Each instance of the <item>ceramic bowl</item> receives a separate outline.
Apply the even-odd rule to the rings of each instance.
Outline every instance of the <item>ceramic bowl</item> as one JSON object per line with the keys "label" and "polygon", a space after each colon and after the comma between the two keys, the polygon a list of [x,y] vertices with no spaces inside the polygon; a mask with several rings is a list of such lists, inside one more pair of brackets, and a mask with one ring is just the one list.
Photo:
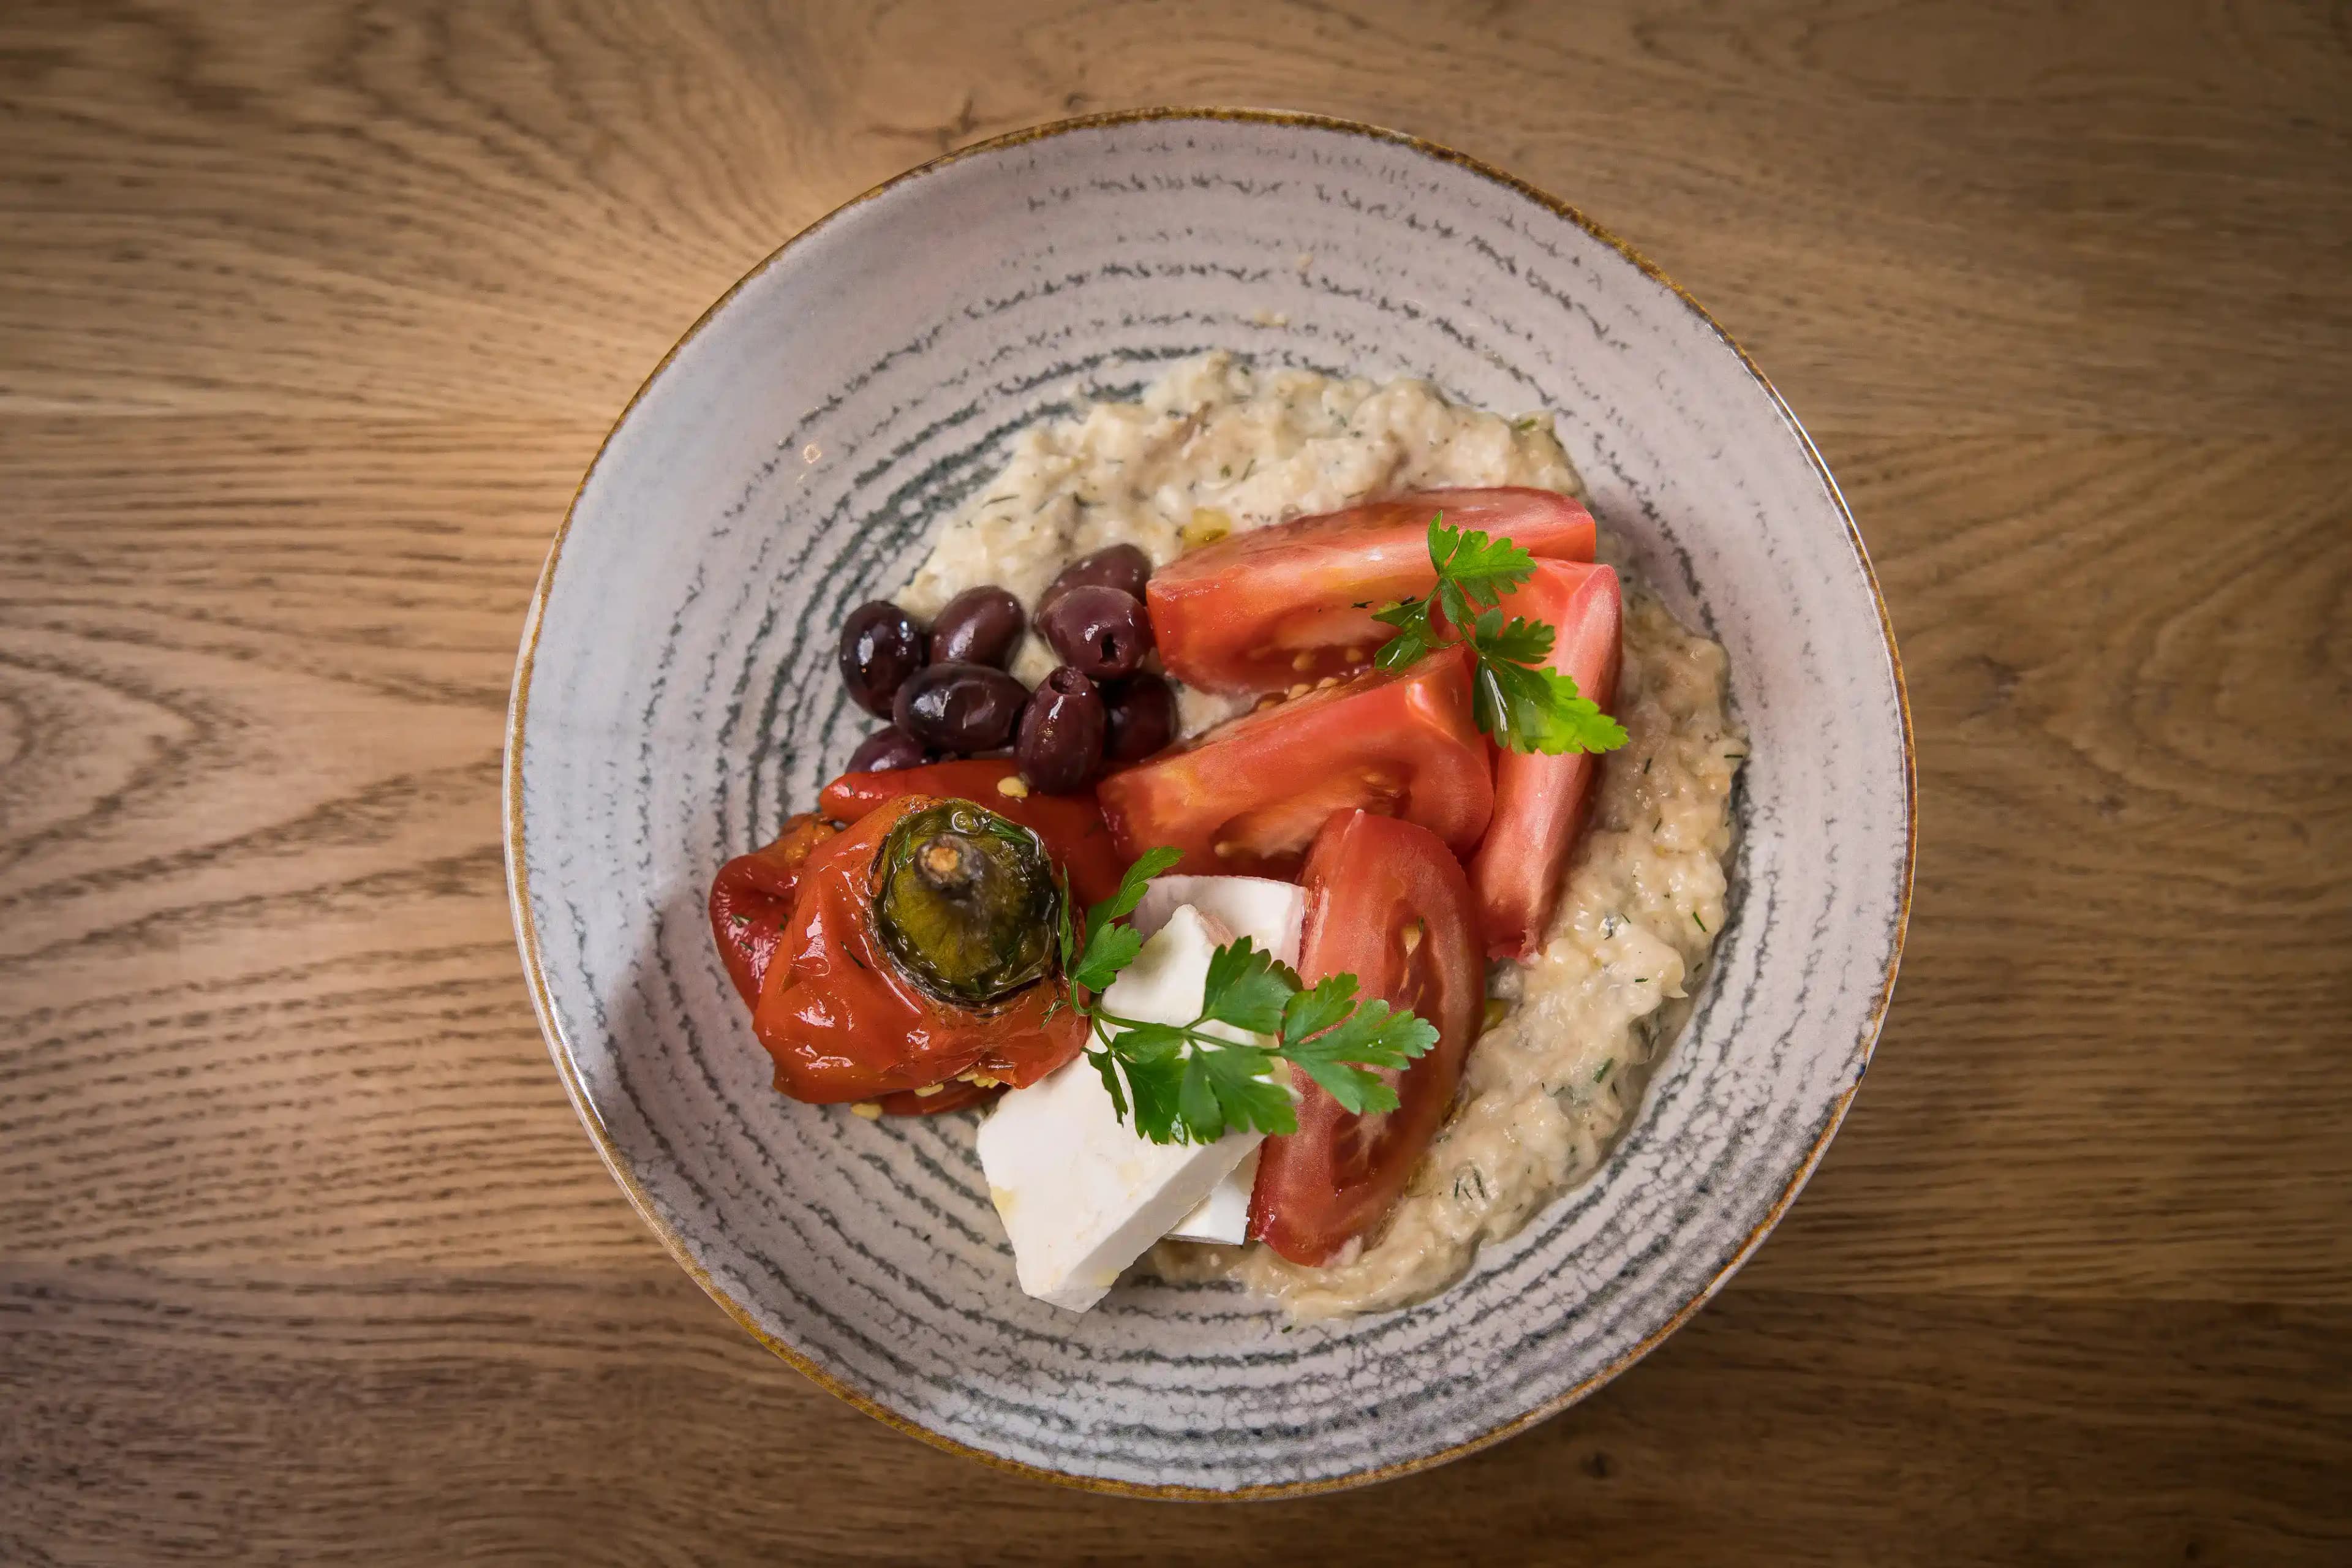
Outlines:
{"label": "ceramic bowl", "polygon": [[[1696,302],[1570,207],[1474,160],[1388,131],[1286,113],[1177,110],[1081,120],[1006,137],[920,167],[848,204],[780,248],[717,303],[647,380],[594,460],[547,561],[519,658],[507,757],[508,861],[520,946],[554,1063],[607,1165],[677,1260],[755,1336],[823,1385],[895,1426],[981,1459],[1097,1489],[1174,1496],[1283,1495],[1389,1477],[1469,1451],[1558,1411],[1622,1370],[1688,1317],[1762,1239],[1821,1156],[1864,1072],[1890,994],[1906,914],[1913,809],[1907,724],[1892,639],[1861,540],[1818,454],[1771,386]],[[1331,374],[1427,377],[1461,402],[1503,411],[1550,408],[1599,517],[1675,610],[1727,646],[1734,710],[1751,733],[1731,913],[1693,1017],[1661,1061],[1632,1129],[1593,1178],[1559,1197],[1454,1288],[1416,1308],[1293,1329],[1234,1289],[1129,1281],[1082,1317],[1023,1297],[975,1160],[971,1117],[873,1121],[781,1099],[711,945],[702,908],[714,868],[770,837],[841,763],[868,722],[845,699],[831,649],[845,611],[902,583],[950,512],[998,468],[1022,426],[1104,395],[1131,395],[1171,360],[1213,347]]]}

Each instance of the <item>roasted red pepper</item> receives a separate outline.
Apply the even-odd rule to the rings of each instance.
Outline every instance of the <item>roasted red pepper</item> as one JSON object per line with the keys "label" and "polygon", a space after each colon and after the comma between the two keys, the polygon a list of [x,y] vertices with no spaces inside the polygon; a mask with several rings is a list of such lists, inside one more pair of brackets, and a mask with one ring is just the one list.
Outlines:
{"label": "roasted red pepper", "polygon": [[727,862],[715,878],[708,905],[715,941],[730,976],[748,1008],[757,1006],[763,977],[793,910],[803,865],[817,847],[838,833],[839,828],[810,813],[791,818],[775,842]]}
{"label": "roasted red pepper", "polygon": [[898,1116],[932,1115],[961,1110],[993,1100],[1003,1092],[1002,1086],[978,1084],[961,1080],[949,1082],[929,1096],[915,1091],[899,1091],[882,1096],[876,1101],[884,1115]]}
{"label": "roasted red pepper", "polygon": [[999,784],[1019,774],[1018,763],[1010,758],[959,760],[891,771],[845,773],[823,788],[819,801],[821,812],[837,820],[856,824],[882,804],[910,795],[967,799],[1033,830],[1063,868],[1081,905],[1102,901],[1116,892],[1128,863],[1118,852],[1091,789],[1061,795],[1033,792],[1018,797],[1001,793]]}
{"label": "roasted red pepper", "polygon": [[[964,1077],[1017,1087],[1033,1082],[1079,1054],[1087,1028],[1081,1016],[1064,1006],[1048,1018],[1048,1008],[1067,999],[1066,983],[1052,972],[989,1005],[975,1006],[943,1000],[917,984],[893,952],[877,906],[892,871],[882,854],[894,828],[909,817],[952,803],[908,794],[871,806],[851,828],[826,841],[802,863],[796,904],[767,971],[754,1016],[754,1032],[776,1061],[775,1087],[792,1098],[816,1103],[883,1100],[894,1110],[929,1110],[922,1100],[957,1093],[960,1084],[920,1100],[909,1091]],[[1020,835],[1033,858],[1037,847]]]}

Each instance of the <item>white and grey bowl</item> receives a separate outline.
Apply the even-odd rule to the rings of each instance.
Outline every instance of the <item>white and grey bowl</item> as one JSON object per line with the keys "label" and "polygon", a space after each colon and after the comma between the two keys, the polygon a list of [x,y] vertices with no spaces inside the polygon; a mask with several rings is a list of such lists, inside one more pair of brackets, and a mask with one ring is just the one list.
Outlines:
{"label": "white and grey bowl", "polygon": [[[770,257],[710,310],[646,383],[599,454],[548,557],[514,680],[506,779],[508,868],[522,958],[555,1064],[608,1166],[681,1264],[764,1344],[861,1409],[943,1447],[1065,1482],[1152,1496],[1265,1496],[1359,1484],[1454,1458],[1559,1410],[1627,1366],[1689,1316],[1764,1237],[1822,1154],[1864,1070],[1891,989],[1908,910],[1913,792],[1907,715],[1891,636],[1859,535],[1811,442],[1761,374],[1690,298],[1573,210],[1496,170],[1404,135],[1303,115],[1219,110],[1099,116],[1005,137],[917,169],[839,209]],[[1234,1289],[1132,1282],[1076,1318],[1023,1297],[975,1161],[969,1117],[873,1121],[782,1100],[710,943],[703,899],[719,863],[765,840],[840,764],[867,722],[845,699],[831,647],[845,611],[902,583],[937,526],[1002,463],[1016,430],[1099,396],[1130,395],[1170,361],[1214,347],[1336,374],[1424,377],[1471,405],[1552,411],[1598,514],[1677,612],[1726,643],[1736,714],[1750,729],[1732,912],[1692,1020],[1660,1063],[1637,1121],[1594,1179],[1561,1196],[1454,1289],[1418,1308],[1291,1330]]]}

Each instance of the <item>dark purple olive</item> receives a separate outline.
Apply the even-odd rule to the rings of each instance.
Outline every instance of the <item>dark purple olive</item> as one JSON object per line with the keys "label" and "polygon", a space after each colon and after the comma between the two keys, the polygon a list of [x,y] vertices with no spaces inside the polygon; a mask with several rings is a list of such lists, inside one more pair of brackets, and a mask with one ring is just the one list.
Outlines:
{"label": "dark purple olive", "polygon": [[1107,725],[1106,755],[1109,760],[1125,763],[1140,761],[1165,748],[1174,737],[1177,725],[1177,704],[1173,688],[1159,676],[1140,672],[1111,687],[1105,694]]}
{"label": "dark purple olive", "polygon": [[1034,787],[1050,794],[1068,793],[1083,787],[1097,773],[1102,758],[1107,721],[1105,705],[1094,683],[1079,670],[1066,665],[1056,668],[1033,692],[1019,721],[1017,752],[1023,773]]}
{"label": "dark purple olive", "polygon": [[1060,572],[1039,598],[1039,613],[1067,591],[1082,586],[1102,586],[1118,589],[1140,601],[1152,569],[1149,556],[1136,545],[1124,543],[1108,547],[1075,561]]}
{"label": "dark purple olive", "polygon": [[926,748],[910,734],[892,725],[877,731],[860,742],[850,757],[845,771],[850,773],[890,771],[921,765],[933,759]]}
{"label": "dark purple olive", "polygon": [[1026,616],[1018,600],[1003,588],[992,585],[969,589],[952,597],[932,620],[930,658],[933,663],[965,662],[1003,667],[1009,662],[1026,626]]}
{"label": "dark purple olive", "polygon": [[1095,679],[1115,679],[1132,673],[1153,646],[1152,631],[1142,604],[1131,594],[1108,586],[1083,585],[1069,590],[1040,612],[1039,629],[1063,660]]}
{"label": "dark purple olive", "polygon": [[971,662],[932,665],[911,675],[898,689],[893,714],[896,726],[930,748],[968,755],[1001,747],[1008,743],[1029,694],[1020,681],[1003,670]]}
{"label": "dark purple olive", "polygon": [[894,699],[903,681],[926,663],[927,641],[923,629],[898,605],[886,601],[871,601],[852,611],[842,626],[838,647],[841,672],[853,700],[867,710],[887,719],[892,714]]}

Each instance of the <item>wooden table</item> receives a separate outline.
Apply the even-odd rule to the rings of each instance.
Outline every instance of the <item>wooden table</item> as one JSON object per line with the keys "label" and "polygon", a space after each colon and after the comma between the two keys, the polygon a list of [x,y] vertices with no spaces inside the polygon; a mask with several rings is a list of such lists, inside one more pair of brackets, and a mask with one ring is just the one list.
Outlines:
{"label": "wooden table", "polygon": [[[1207,1555],[1223,1562],[2352,1562],[2352,37],[2341,5],[2103,3],[1996,8],[1866,0],[1419,6],[1372,0],[890,5],[13,0],[0,36],[0,1562],[999,1562]],[[1739,333],[1811,426],[1871,539],[1902,639],[1919,731],[1921,861],[1908,960],[1876,1066],[1826,1164],[1772,1243],[1689,1328],[1596,1398],[1496,1450],[1371,1491],[1240,1510],[1122,1502],[1006,1477],[906,1440],[824,1395],[741,1335],[643,1231],[575,1125],[531,1022],[507,920],[495,806],[504,704],[524,601],[575,479],[641,375],[733,278],[833,204],[938,151],[1067,112],[1167,101],[1278,103],[1394,123],[1488,157],[1584,205],[1665,266]]]}

